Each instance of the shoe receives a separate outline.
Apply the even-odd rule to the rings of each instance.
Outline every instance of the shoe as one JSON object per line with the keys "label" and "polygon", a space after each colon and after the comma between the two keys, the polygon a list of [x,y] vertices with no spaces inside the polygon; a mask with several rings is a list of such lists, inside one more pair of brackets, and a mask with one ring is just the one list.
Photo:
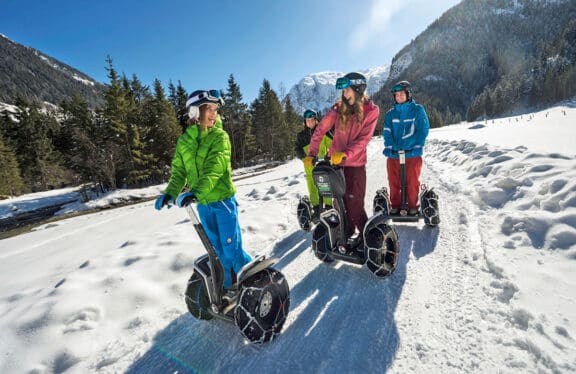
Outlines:
{"label": "shoe", "polygon": [[357,247],[360,243],[362,240],[362,235],[358,234],[359,235],[352,236],[347,239],[347,244],[348,248],[353,249]]}
{"label": "shoe", "polygon": [[397,208],[391,208],[389,212],[390,215],[397,215],[399,213],[399,209]]}
{"label": "shoe", "polygon": [[418,214],[419,210],[417,209],[410,209],[408,213],[409,215],[414,216]]}

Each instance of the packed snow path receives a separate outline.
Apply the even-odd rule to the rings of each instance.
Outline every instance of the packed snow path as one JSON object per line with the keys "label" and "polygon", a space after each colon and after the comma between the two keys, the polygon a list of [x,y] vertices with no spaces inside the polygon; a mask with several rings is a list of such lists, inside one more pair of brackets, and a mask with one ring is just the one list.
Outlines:
{"label": "packed snow path", "polygon": [[[401,246],[399,265],[394,275],[384,280],[374,277],[366,267],[340,262],[324,265],[311,253],[311,234],[298,230],[295,213],[298,196],[306,191],[301,163],[298,159],[259,175],[237,181],[241,223],[246,248],[253,254],[268,254],[280,258],[277,268],[285,274],[291,287],[291,309],[283,331],[273,343],[258,347],[245,342],[234,325],[219,320],[197,321],[186,310],[182,295],[195,258],[204,252],[184,211],[175,208],[157,213],[150,202],[60,221],[0,242],[1,269],[4,284],[0,294],[0,327],[4,333],[0,345],[0,371],[4,373],[29,372],[128,372],[132,373],[185,372],[390,372],[395,373],[450,372],[576,372],[574,274],[576,226],[576,170],[573,156],[531,153],[525,148],[504,148],[463,141],[429,140],[421,180],[440,194],[441,222],[439,228],[427,228],[422,224],[396,224]],[[375,138],[369,146],[367,210],[377,189],[387,184],[381,138]]]}

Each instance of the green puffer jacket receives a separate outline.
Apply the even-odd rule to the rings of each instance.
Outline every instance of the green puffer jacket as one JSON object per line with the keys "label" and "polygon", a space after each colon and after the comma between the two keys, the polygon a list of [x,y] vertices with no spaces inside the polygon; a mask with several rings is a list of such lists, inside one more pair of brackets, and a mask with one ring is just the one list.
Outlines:
{"label": "green puffer jacket", "polygon": [[172,162],[171,176],[165,192],[175,199],[181,191],[187,182],[191,191],[195,194],[200,204],[207,204],[223,200],[232,197],[236,191],[231,179],[231,144],[227,133],[223,130],[221,121],[217,120],[215,126],[203,133],[197,125],[189,126],[184,134],[180,136]]}

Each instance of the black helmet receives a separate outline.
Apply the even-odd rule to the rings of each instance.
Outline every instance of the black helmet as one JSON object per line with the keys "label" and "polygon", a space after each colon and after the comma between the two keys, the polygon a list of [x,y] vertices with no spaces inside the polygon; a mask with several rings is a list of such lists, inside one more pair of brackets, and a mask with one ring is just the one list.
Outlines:
{"label": "black helmet", "polygon": [[343,77],[337,79],[336,84],[336,89],[342,89],[350,87],[354,90],[361,95],[363,95],[366,89],[367,85],[367,81],[365,76],[356,72],[352,72],[347,74]]}
{"label": "black helmet", "polygon": [[396,92],[401,91],[405,91],[407,96],[407,101],[411,100],[412,97],[411,92],[411,85],[409,81],[403,80],[404,81],[400,81],[393,86],[390,91],[393,95]]}
{"label": "black helmet", "polygon": [[315,111],[311,109],[307,109],[303,114],[304,119],[311,118],[315,118],[317,121],[319,118],[318,113]]}

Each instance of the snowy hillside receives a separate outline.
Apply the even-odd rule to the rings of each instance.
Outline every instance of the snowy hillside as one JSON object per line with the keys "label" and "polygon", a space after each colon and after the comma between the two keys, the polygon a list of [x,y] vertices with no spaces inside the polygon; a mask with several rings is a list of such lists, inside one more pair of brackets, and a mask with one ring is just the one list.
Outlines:
{"label": "snowy hillside", "polygon": [[[575,137],[576,103],[531,114],[479,123],[464,123],[431,131],[425,153],[422,180],[440,195],[442,223],[434,230],[421,224],[396,224],[400,242],[400,260],[395,274],[382,281],[364,267],[340,262],[320,264],[311,251],[311,234],[299,231],[295,217],[297,198],[306,191],[302,163],[297,159],[260,174],[236,182],[245,247],[253,254],[269,254],[280,259],[277,267],[286,275],[291,288],[290,312],[283,331],[274,342],[259,347],[245,343],[235,326],[221,320],[197,321],[187,311],[182,297],[195,259],[204,252],[184,210],[176,208],[156,212],[152,201],[42,225],[32,232],[0,241],[2,285],[0,292],[0,373],[159,373],[248,373],[267,372],[290,373],[477,373],[576,373],[576,157],[573,145]],[[368,147],[368,185],[366,203],[369,210],[375,191],[386,183],[382,138],[376,136]],[[0,209],[19,203],[13,200],[0,202]]]}
{"label": "snowy hillside", "polygon": [[[311,74],[305,77],[297,84],[292,87],[289,92],[290,97],[297,113],[302,114],[304,110],[310,108],[321,111],[325,113],[327,108],[331,107],[339,98],[340,91],[335,88],[336,79],[343,76],[349,72],[321,72]],[[372,95],[380,89],[388,77],[388,65],[375,67],[367,70],[358,71],[368,79],[367,90],[368,94]]]}
{"label": "snowy hillside", "polygon": [[4,35],[0,33],[0,63],[2,67],[0,78],[0,102],[13,103],[17,94],[24,95],[28,100],[33,99],[41,103],[45,102],[53,106],[60,103],[64,100],[69,100],[75,96],[80,96],[85,99],[91,108],[95,107],[102,103],[101,92],[105,87],[87,75],[55,58],[34,48],[28,47],[13,41]]}

